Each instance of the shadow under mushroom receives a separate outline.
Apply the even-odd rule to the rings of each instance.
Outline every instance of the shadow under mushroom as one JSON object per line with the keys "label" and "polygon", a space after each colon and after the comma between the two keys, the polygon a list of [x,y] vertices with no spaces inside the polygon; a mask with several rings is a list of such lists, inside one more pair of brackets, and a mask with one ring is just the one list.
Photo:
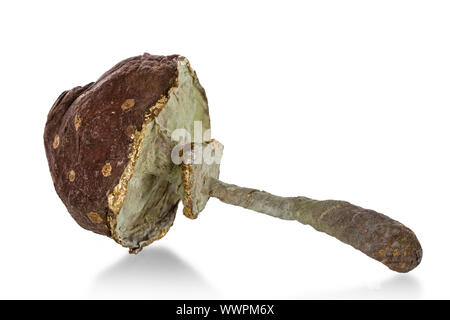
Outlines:
{"label": "shadow under mushroom", "polygon": [[92,290],[95,295],[109,296],[117,298],[137,297],[136,296],[148,298],[163,298],[169,296],[171,297],[179,295],[179,298],[209,297],[213,292],[212,288],[194,268],[184,261],[168,248],[153,246],[144,250],[138,255],[126,255],[110,267],[100,273],[95,280],[93,286]]}

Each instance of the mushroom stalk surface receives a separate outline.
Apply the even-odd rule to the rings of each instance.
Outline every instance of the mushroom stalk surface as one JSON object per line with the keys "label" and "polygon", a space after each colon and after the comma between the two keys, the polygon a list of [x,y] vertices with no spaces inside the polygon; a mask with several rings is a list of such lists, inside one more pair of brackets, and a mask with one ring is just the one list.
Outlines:
{"label": "mushroom stalk surface", "polygon": [[315,200],[305,197],[280,197],[267,192],[249,188],[245,188],[223,182],[214,178],[209,178],[209,195],[218,199],[225,203],[252,210],[285,220],[295,220],[311,226],[317,230],[325,233],[361,251],[370,257],[381,262],[394,271],[405,273],[413,269],[420,263],[422,256],[422,251],[419,241],[411,230],[402,224],[380,213],[359,207],[348,202],[333,200]]}

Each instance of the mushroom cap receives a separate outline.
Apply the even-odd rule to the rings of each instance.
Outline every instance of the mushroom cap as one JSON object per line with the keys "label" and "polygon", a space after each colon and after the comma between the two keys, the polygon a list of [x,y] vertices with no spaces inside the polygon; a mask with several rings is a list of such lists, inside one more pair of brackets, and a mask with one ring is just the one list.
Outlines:
{"label": "mushroom cap", "polygon": [[[127,197],[127,184],[133,173],[134,166],[140,156],[136,144],[143,127],[157,117],[164,106],[170,93],[178,84],[178,70],[181,60],[188,64],[186,59],[177,55],[159,56],[144,54],[120,62],[104,74],[94,83],[64,91],[58,98],[50,110],[44,132],[44,144],[52,178],[57,193],[76,222],[85,229],[120,240],[114,237],[116,216]],[[160,214],[159,219],[164,222],[165,228],[172,223],[180,197],[172,197],[171,209]],[[161,232],[156,236],[163,236]]]}

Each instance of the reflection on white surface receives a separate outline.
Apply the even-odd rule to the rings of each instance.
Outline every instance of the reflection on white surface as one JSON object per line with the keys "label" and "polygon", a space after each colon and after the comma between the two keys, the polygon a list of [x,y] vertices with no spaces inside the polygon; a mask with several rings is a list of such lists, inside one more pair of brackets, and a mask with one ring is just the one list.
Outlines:
{"label": "reflection on white surface", "polygon": [[418,279],[411,274],[396,274],[382,282],[369,285],[361,286],[345,290],[321,294],[315,298],[332,299],[420,299],[422,296],[422,287]]}
{"label": "reflection on white surface", "polygon": [[[184,261],[168,248],[150,246],[137,255],[127,255],[103,271],[96,277],[90,294],[98,298],[143,298],[162,299],[166,298],[183,299],[198,299],[231,298],[233,297],[216,292],[197,270]],[[305,291],[299,296],[283,296],[288,299],[422,299],[423,288],[419,280],[412,274],[395,274],[380,282],[376,282],[334,291],[323,288],[323,292],[317,291],[311,292]],[[298,286],[292,278],[291,286]],[[273,293],[268,294],[268,298],[274,298]],[[241,291],[245,292],[246,288],[242,286]],[[253,295],[249,292],[248,298]]]}
{"label": "reflection on white surface", "polygon": [[132,298],[136,296],[147,298],[162,298],[179,294],[185,298],[189,297],[194,298],[201,297],[206,298],[214,292],[210,286],[196,270],[185,262],[170,250],[163,247],[148,247],[137,255],[128,255],[124,257],[112,266],[101,272],[95,280],[92,290],[94,295],[120,297],[124,298],[128,297]]}

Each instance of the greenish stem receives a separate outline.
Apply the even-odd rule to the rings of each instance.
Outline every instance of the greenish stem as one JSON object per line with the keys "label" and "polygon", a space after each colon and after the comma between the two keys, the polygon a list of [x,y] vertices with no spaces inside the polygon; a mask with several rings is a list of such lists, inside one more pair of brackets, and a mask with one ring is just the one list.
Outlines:
{"label": "greenish stem", "polygon": [[285,220],[295,220],[311,226],[317,230],[325,233],[361,251],[370,257],[381,262],[391,269],[398,272],[407,272],[415,268],[421,261],[422,251],[419,241],[413,232],[402,224],[380,213],[359,207],[345,201],[329,200],[320,201],[304,197],[281,197],[259,190],[228,184],[213,178],[209,178],[209,195],[217,198],[223,202],[252,210]]}

